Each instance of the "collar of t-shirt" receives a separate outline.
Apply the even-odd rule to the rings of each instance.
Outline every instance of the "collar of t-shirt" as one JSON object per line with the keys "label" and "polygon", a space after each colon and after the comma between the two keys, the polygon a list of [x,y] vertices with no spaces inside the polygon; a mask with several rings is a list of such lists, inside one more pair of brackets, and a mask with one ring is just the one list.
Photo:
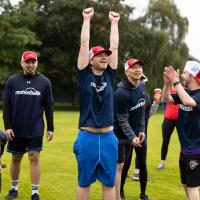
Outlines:
{"label": "collar of t-shirt", "polygon": [[36,73],[33,75],[27,74],[23,74],[25,73],[21,71],[20,73],[21,73],[24,78],[32,79],[32,78],[36,77],[39,73],[37,70]]}

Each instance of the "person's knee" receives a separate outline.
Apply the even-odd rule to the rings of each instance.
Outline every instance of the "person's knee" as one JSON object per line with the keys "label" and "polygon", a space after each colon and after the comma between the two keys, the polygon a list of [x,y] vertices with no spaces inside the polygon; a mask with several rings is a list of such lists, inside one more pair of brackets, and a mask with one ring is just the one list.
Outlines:
{"label": "person's knee", "polygon": [[147,166],[145,161],[141,162],[140,162],[138,167],[139,167],[140,170],[143,171],[147,169]]}
{"label": "person's knee", "polygon": [[187,191],[189,199],[190,200],[199,200],[199,188],[197,187],[192,188],[188,187],[187,186]]}
{"label": "person's knee", "polygon": [[21,162],[23,155],[13,155],[12,158],[12,163],[15,164],[19,164]]}
{"label": "person's knee", "polygon": [[105,185],[102,185],[103,192],[104,200],[115,200],[115,187],[113,186],[114,187],[109,187]]}
{"label": "person's knee", "polygon": [[39,163],[39,153],[37,152],[29,152],[29,158],[30,162],[35,164]]}

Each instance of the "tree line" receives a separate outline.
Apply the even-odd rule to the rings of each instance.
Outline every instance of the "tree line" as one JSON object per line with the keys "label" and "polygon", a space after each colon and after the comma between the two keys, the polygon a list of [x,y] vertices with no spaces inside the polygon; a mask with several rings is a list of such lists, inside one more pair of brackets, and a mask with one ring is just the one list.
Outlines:
{"label": "tree line", "polygon": [[10,75],[20,70],[20,63],[21,55],[24,50],[35,50],[39,55],[39,71],[47,76],[52,81],[53,91],[56,100],[60,99],[71,103],[74,105],[78,102],[76,84],[76,77],[77,59],[80,41],[80,34],[82,23],[82,10],[86,7],[94,7],[95,14],[91,22],[91,31],[90,46],[101,45],[108,49],[110,25],[108,18],[109,9],[119,12],[121,16],[119,26],[120,41],[119,46],[119,66],[116,81],[117,83],[124,75],[124,63],[128,58],[135,57],[145,62],[144,71],[149,80],[147,87],[150,93],[156,87],[162,87],[163,83],[162,76],[162,72],[165,66],[171,65],[181,69],[188,58],[188,48],[185,42],[185,36],[188,30],[188,22],[187,18],[181,16],[179,11],[172,0],[150,0],[148,7],[144,16],[134,19],[130,16],[136,8],[124,4],[124,0],[35,0],[26,0],[20,1],[18,5],[12,5],[9,0],[0,0],[0,67],[1,71],[0,76],[0,90],[3,90],[7,79]]}

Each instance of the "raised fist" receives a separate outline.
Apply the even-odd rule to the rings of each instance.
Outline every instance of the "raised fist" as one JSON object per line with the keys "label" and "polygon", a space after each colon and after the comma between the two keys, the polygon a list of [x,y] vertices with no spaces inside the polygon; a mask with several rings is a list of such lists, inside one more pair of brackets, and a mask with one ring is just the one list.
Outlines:
{"label": "raised fist", "polygon": [[83,17],[85,18],[83,19],[91,19],[94,13],[94,9],[91,7],[87,8],[85,8],[82,13]]}
{"label": "raised fist", "polygon": [[111,22],[118,22],[120,18],[120,14],[116,12],[110,11],[109,14],[109,18]]}

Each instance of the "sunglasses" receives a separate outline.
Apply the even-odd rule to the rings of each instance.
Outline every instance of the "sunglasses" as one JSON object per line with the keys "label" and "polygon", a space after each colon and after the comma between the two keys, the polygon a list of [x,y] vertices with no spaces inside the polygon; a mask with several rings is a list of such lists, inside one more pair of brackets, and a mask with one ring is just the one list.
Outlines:
{"label": "sunglasses", "polygon": [[38,61],[34,60],[25,60],[24,62],[27,64],[34,64]]}

